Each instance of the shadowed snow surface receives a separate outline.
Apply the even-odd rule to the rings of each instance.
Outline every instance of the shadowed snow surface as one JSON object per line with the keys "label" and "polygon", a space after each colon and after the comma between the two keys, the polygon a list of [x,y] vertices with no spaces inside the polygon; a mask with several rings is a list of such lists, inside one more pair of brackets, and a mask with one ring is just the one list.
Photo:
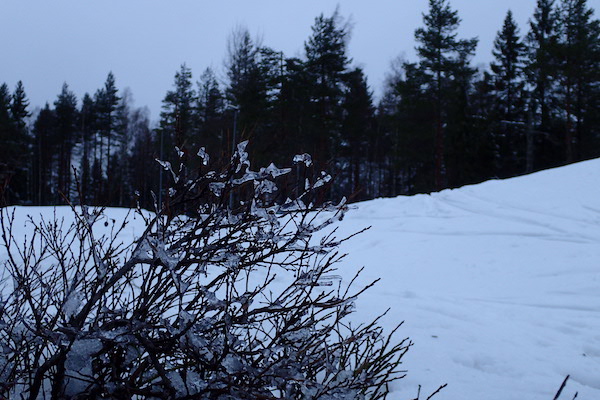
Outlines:
{"label": "shadowed snow surface", "polygon": [[[349,253],[337,272],[347,281],[359,267],[366,267],[358,282],[363,285],[381,276],[381,281],[359,299],[353,319],[358,321],[373,317],[391,308],[383,323],[390,331],[398,322],[405,321],[398,335],[410,337],[415,344],[403,360],[409,376],[393,384],[393,399],[416,398],[418,385],[422,385],[421,398],[425,398],[443,383],[449,384],[435,399],[551,400],[566,375],[572,376],[561,398],[570,400],[578,390],[580,400],[600,399],[600,159],[574,165],[502,181],[494,181],[433,194],[375,200],[354,205],[338,227],[338,237],[347,236],[367,226],[372,228],[342,245],[342,251]],[[51,216],[51,208],[17,208],[17,229],[22,230],[26,214]],[[106,210],[110,218],[123,219],[125,210]],[[124,233],[140,229],[140,217]],[[58,215],[67,215],[69,210],[57,210]]]}
{"label": "shadowed snow surface", "polygon": [[391,306],[386,322],[405,321],[402,332],[416,343],[404,360],[409,375],[394,387],[400,398],[415,398],[415,386],[421,384],[426,395],[433,392],[441,383],[449,383],[436,399],[551,400],[566,375],[572,376],[561,397],[570,400],[577,390],[581,399],[600,399],[600,159],[502,181],[493,181],[438,193],[364,202],[348,213],[340,228],[343,234],[371,224],[371,229],[343,247],[350,265],[365,265],[368,278],[382,277],[382,281],[357,304],[357,317]]}

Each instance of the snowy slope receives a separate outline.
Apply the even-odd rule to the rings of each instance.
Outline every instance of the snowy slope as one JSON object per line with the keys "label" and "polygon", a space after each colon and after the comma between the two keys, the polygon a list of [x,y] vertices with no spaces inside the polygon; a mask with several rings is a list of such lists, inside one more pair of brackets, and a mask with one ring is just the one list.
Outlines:
{"label": "snowy slope", "polygon": [[[406,322],[398,335],[410,337],[415,344],[403,362],[409,375],[394,386],[392,399],[416,398],[418,385],[422,385],[422,400],[444,383],[449,385],[436,398],[440,400],[484,399],[489,400],[551,400],[566,374],[572,375],[561,399],[571,399],[577,390],[579,399],[600,399],[600,159],[561,168],[503,181],[495,181],[434,194],[375,200],[354,205],[339,226],[338,237],[349,235],[367,226],[373,228],[343,244],[342,251],[350,253],[338,271],[348,279],[361,265],[366,268],[358,283],[365,284],[379,277],[383,279],[359,300],[354,318],[358,321],[375,316],[392,307],[383,322],[390,329],[402,320]],[[52,208],[17,208],[17,231],[26,233],[25,215],[43,213],[47,218],[52,216]],[[116,221],[124,218],[126,210],[113,209],[107,211]],[[125,235],[134,234],[142,222],[139,217],[127,229]],[[64,208],[56,210],[58,216],[68,215],[69,211]]]}
{"label": "snowy slope", "polygon": [[349,213],[340,228],[345,234],[371,224],[371,229],[345,246],[349,264],[367,266],[368,278],[383,277],[382,281],[358,305],[358,314],[370,314],[389,305],[392,309],[386,321],[391,325],[399,320],[406,320],[402,332],[416,343],[404,361],[410,374],[396,386],[400,398],[412,398],[419,383],[427,395],[444,382],[450,384],[436,398],[441,399],[533,400],[552,399],[565,375],[572,375],[562,397],[571,399],[577,390],[581,399],[600,399],[600,159],[503,181],[495,181],[433,194],[365,202]]}

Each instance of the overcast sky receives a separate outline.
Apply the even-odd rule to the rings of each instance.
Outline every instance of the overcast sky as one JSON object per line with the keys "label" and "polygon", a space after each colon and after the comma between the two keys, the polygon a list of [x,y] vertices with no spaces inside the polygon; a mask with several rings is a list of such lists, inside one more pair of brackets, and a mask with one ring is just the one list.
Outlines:
{"label": "overcast sky", "polygon": [[[222,69],[228,35],[238,25],[246,26],[252,34],[262,37],[263,44],[284,52],[286,56],[301,56],[305,40],[309,37],[314,18],[322,12],[330,16],[338,4],[342,15],[354,24],[348,51],[355,64],[364,68],[373,91],[379,94],[391,61],[399,55],[414,61],[414,30],[422,24],[422,14],[427,8],[428,0],[210,0],[106,0],[98,1],[76,0],[0,0],[0,82],[6,82],[12,91],[18,80],[22,80],[32,106],[42,106],[46,101],[53,102],[65,81],[80,99],[85,92],[92,94],[103,85],[109,70],[115,74],[118,88],[131,88],[136,106],[148,105],[153,119],[157,119],[162,98],[172,85],[174,73],[184,61],[192,69],[194,81],[206,67],[211,66],[224,78]],[[459,34],[464,38],[477,36],[480,40],[474,64],[490,63],[493,39],[501,26],[507,10],[511,8],[523,34],[535,6],[536,0],[451,0],[452,7],[458,10],[462,22]],[[597,10],[600,6],[600,0],[588,0],[588,5]]]}

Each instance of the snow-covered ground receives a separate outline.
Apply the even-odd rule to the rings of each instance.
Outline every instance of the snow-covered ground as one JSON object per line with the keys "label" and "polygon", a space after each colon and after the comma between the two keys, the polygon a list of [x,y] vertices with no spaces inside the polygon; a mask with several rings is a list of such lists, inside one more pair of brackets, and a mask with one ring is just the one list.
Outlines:
{"label": "snow-covered ground", "polygon": [[357,315],[364,315],[391,306],[388,323],[405,320],[402,332],[416,343],[404,360],[409,375],[396,386],[400,398],[412,398],[419,383],[428,395],[441,384],[448,383],[437,399],[551,400],[566,375],[570,374],[571,378],[561,398],[570,400],[578,390],[580,399],[600,399],[600,159],[502,181],[493,181],[438,193],[364,202],[349,213],[340,228],[344,234],[371,224],[371,229],[344,246],[349,265],[366,265],[369,278],[382,277],[382,281],[359,301]]}
{"label": "snow-covered ground", "polygon": [[[343,244],[342,251],[349,253],[338,271],[348,280],[359,267],[366,266],[359,285],[381,277],[381,281],[359,299],[354,319],[365,320],[392,308],[382,323],[389,329],[405,320],[398,337],[409,336],[415,344],[405,357],[404,364],[409,376],[395,384],[391,399],[413,399],[422,384],[422,400],[444,383],[449,385],[435,397],[440,400],[484,399],[489,400],[551,400],[565,376],[570,373],[571,378],[561,398],[570,400],[578,390],[578,399],[600,399],[600,159],[503,181],[495,181],[434,194],[375,200],[354,205],[339,226],[338,237],[349,235],[367,226],[371,229]],[[17,230],[22,231],[26,214],[52,216],[52,209],[17,207]],[[125,210],[108,210],[109,217],[119,220],[125,216]],[[131,235],[141,224],[140,217],[124,232]],[[69,212],[63,208],[58,215]]]}

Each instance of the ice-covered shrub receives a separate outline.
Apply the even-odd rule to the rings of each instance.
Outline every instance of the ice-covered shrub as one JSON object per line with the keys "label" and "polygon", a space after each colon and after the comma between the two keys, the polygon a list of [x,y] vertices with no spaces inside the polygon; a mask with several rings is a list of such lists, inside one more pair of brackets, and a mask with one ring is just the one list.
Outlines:
{"label": "ice-covered shrub", "polygon": [[[70,224],[51,217],[31,222],[32,229],[26,241],[15,243],[14,219],[9,208],[2,210],[1,227],[7,255],[1,264],[4,274],[0,312],[0,397],[39,399],[43,398],[272,399],[385,399],[389,382],[404,377],[398,366],[410,343],[383,332],[376,320],[356,326],[346,322],[356,298],[365,288],[351,288],[352,279],[332,273],[342,256],[335,252],[340,240],[323,230],[343,216],[346,204],[313,206],[309,200],[329,178],[325,175],[313,182],[307,181],[297,198],[276,201],[277,180],[290,171],[272,166],[252,172],[242,143],[226,170],[197,174],[161,163],[172,174],[173,186],[161,212],[151,214],[138,209],[146,228],[129,242],[122,242],[127,221],[105,229],[104,209],[73,205],[74,222]],[[307,164],[311,161],[304,155],[294,161]],[[206,166],[207,156],[202,150],[198,155]]]}

